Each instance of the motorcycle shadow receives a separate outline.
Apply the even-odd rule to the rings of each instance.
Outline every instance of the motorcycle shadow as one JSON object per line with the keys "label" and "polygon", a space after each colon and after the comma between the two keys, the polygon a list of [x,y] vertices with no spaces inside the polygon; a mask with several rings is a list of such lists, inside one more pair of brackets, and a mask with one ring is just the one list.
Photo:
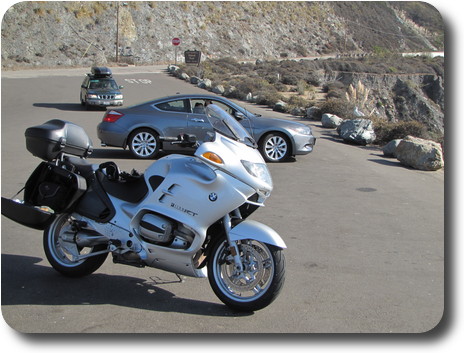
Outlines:
{"label": "motorcycle shadow", "polygon": [[124,276],[103,274],[98,272],[82,278],[68,278],[61,275],[51,268],[40,264],[43,260],[41,258],[7,254],[1,254],[1,271],[2,305],[43,305],[47,306],[66,305],[94,305],[109,304],[138,309],[165,312],[176,312],[188,314],[211,316],[248,316],[254,313],[237,313],[230,310],[225,305],[192,299],[181,298],[159,286],[174,282],[167,282]]}

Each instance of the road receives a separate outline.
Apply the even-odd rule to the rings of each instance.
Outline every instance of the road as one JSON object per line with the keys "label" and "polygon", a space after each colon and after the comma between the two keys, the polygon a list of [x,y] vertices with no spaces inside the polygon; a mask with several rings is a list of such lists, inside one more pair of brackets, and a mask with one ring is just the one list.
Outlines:
{"label": "road", "polygon": [[[444,172],[425,172],[405,168],[395,160],[385,159],[377,148],[344,145],[331,130],[322,129],[318,122],[304,121],[312,126],[318,139],[314,152],[287,163],[269,165],[276,188],[264,207],[251,217],[270,226],[280,233],[286,243],[287,276],[283,291],[274,303],[266,309],[247,315],[232,313],[215,297],[206,279],[183,278],[181,282],[175,275],[150,268],[140,269],[113,264],[109,258],[95,274],[81,279],[66,279],[52,270],[43,253],[41,233],[18,225],[2,216],[1,235],[2,313],[6,322],[17,331],[32,333],[369,333],[394,333],[427,332],[439,324],[444,312],[445,293]],[[86,111],[79,105],[79,87],[86,69],[69,70],[2,72],[1,142],[2,196],[11,197],[19,190],[39,161],[25,149],[24,131],[28,127],[56,118],[72,121],[84,127],[94,143],[95,151],[91,159],[95,164],[109,159],[116,161],[122,170],[144,170],[149,162],[132,159],[128,151],[100,147],[95,128],[105,112],[100,110]],[[114,68],[115,77],[124,87],[126,105],[170,94],[204,92],[190,84],[168,76],[161,67]],[[250,110],[269,116],[299,120],[263,107],[247,105]]]}

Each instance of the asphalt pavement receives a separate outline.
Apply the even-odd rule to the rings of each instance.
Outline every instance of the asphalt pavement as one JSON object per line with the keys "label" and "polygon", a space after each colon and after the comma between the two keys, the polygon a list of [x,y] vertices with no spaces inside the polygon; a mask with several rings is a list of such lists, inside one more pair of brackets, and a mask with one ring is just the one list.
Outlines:
{"label": "asphalt pavement", "polygon": [[[323,129],[317,121],[302,121],[312,127],[318,140],[314,152],[285,163],[270,165],[275,188],[265,207],[256,211],[251,217],[274,228],[286,241],[286,282],[280,296],[269,307],[251,314],[238,314],[231,311],[216,298],[206,279],[179,278],[173,274],[150,268],[141,269],[113,264],[110,257],[96,273],[82,279],[68,279],[55,272],[44,257],[41,232],[20,226],[1,216],[1,301],[3,318],[14,330],[27,333],[419,333],[440,330],[445,304],[445,214],[444,171],[426,172],[406,168],[396,160],[384,158],[379,148],[348,145],[340,141],[333,130]],[[95,128],[103,116],[104,110],[86,111],[79,103],[79,87],[88,69],[53,70],[2,72],[1,109],[1,179],[2,197],[13,197],[40,161],[25,149],[24,130],[54,118],[72,121],[82,126],[93,140],[95,151],[91,158],[94,164],[114,159],[122,170],[144,170],[152,162],[133,159],[129,151],[100,147]],[[163,66],[114,68],[114,76],[120,85],[124,85],[125,106],[170,94],[204,92],[195,86],[169,76]],[[298,121],[302,120],[255,105],[245,104],[250,110],[265,115]]]}

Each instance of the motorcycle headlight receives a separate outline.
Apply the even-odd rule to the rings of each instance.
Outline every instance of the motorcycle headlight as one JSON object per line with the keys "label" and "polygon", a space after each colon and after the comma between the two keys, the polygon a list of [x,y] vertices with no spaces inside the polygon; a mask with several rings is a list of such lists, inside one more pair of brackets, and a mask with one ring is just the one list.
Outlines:
{"label": "motorcycle headlight", "polygon": [[267,164],[259,163],[253,163],[248,161],[242,160],[241,161],[241,162],[249,174],[263,181],[267,184],[272,187],[272,179],[269,171],[266,165]]}

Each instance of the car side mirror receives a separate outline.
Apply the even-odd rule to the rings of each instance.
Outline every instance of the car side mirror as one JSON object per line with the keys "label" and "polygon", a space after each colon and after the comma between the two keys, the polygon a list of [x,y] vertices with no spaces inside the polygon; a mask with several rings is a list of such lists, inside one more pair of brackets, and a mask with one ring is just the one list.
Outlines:
{"label": "car side mirror", "polygon": [[124,87],[125,86],[121,85],[120,84],[119,89],[123,89]]}
{"label": "car side mirror", "polygon": [[235,114],[235,118],[238,120],[242,120],[246,118],[244,114],[240,112],[236,112]]}

